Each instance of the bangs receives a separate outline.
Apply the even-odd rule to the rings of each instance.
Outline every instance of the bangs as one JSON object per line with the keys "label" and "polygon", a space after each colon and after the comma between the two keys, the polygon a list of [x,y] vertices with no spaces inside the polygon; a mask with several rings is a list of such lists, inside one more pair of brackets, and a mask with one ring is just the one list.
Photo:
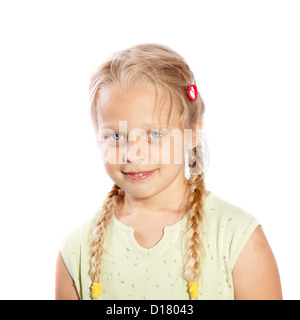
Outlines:
{"label": "bangs", "polygon": [[174,94],[175,90],[165,85],[154,84],[156,95],[155,100],[155,104],[154,115],[156,115],[157,119],[161,119],[162,112],[167,112],[167,123],[169,127],[172,122],[175,116],[179,116],[182,130],[186,126],[186,120],[185,109],[182,105],[181,97],[178,93],[178,95]]}

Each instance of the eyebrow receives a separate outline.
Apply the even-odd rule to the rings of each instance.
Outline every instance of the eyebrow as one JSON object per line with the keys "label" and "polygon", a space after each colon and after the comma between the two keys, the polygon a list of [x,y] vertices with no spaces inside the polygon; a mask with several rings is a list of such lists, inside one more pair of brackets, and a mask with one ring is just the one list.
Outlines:
{"label": "eyebrow", "polygon": [[[165,123],[160,124],[158,123],[144,123],[140,128],[144,128],[149,129],[153,128],[166,127],[169,125]],[[117,130],[119,129],[119,125],[117,123],[113,122],[114,123],[105,123],[104,125],[100,126],[100,129],[110,129]]]}

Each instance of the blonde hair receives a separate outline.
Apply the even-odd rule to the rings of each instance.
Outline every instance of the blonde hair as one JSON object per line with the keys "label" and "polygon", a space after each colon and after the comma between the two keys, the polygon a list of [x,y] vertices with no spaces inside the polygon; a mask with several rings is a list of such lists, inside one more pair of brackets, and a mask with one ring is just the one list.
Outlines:
{"label": "blonde hair", "polygon": [[[174,112],[178,112],[184,128],[195,128],[203,118],[205,107],[199,92],[196,101],[191,101],[187,94],[187,87],[191,84],[196,84],[193,74],[183,57],[169,47],[158,44],[140,44],[114,54],[98,68],[91,78],[90,91],[91,118],[96,132],[99,130],[97,100],[103,89],[115,84],[126,90],[137,83],[148,83],[153,85],[157,92],[162,91],[169,97],[170,105],[169,119],[171,119]],[[191,175],[188,181],[188,196],[184,207],[188,220],[186,236],[186,260],[184,276],[189,283],[193,283],[199,281],[201,262],[204,256],[204,250],[201,239],[201,228],[203,220],[203,200],[206,192],[205,188],[203,166],[203,155],[199,144],[192,149],[188,151],[188,161]],[[124,191],[115,183],[104,201],[94,232],[92,241],[91,276],[93,283],[98,283],[100,279],[100,265],[103,248],[103,243],[108,224],[115,211],[118,204],[123,200]],[[197,299],[194,294],[191,299]]]}

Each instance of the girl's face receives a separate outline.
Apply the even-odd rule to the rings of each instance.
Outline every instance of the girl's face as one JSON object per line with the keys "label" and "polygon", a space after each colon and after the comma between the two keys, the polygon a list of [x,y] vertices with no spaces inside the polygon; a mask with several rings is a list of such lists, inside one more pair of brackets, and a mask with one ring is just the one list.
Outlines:
{"label": "girl's face", "polygon": [[[184,173],[185,163],[184,165],[185,146],[182,125],[176,112],[168,126],[169,101],[167,101],[166,107],[162,106],[162,110],[159,114],[155,114],[155,99],[156,95],[154,87],[145,85],[138,85],[125,92],[117,87],[112,86],[102,91],[97,106],[99,113],[99,125],[98,140],[107,173],[115,183],[126,192],[137,198],[147,198],[160,193],[168,193],[183,187],[187,184]],[[132,173],[147,173],[139,176]]]}

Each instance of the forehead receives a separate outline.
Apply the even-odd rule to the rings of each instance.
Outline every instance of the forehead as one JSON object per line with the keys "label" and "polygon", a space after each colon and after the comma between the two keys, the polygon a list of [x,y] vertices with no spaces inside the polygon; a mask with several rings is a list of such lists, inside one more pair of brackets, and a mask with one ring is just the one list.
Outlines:
{"label": "forehead", "polygon": [[156,92],[154,86],[150,85],[137,85],[129,89],[125,90],[119,87],[111,86],[101,91],[97,103],[99,128],[118,128],[119,121],[127,121],[127,127],[138,128],[156,128],[160,125],[165,127],[169,125],[179,126],[174,116],[169,124],[171,107],[169,97],[161,92]]}

